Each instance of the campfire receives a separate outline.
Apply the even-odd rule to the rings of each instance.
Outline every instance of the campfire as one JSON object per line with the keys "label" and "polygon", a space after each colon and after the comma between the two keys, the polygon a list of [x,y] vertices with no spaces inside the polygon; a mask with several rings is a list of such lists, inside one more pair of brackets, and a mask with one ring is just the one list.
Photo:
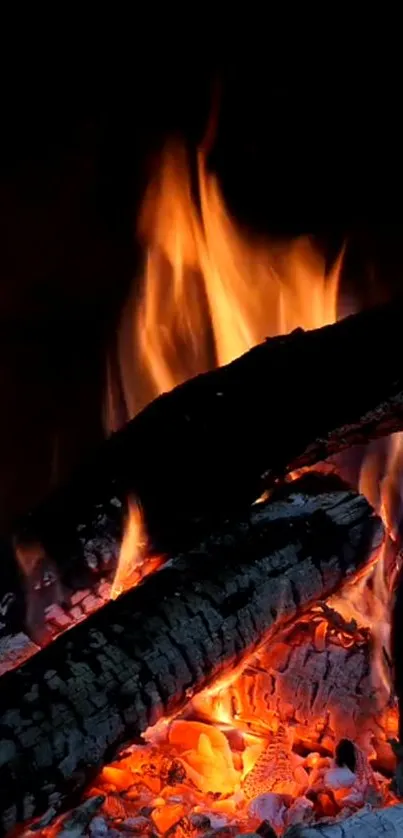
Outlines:
{"label": "campfire", "polygon": [[[250,238],[229,216],[218,182],[207,167],[207,143],[192,160],[180,143],[172,143],[162,152],[144,199],[138,231],[145,253],[144,272],[124,310],[117,346],[109,358],[106,418],[110,439],[79,475],[20,523],[11,542],[24,586],[26,608],[22,619],[13,590],[2,598],[0,725],[0,819],[3,831],[46,836],[223,836],[254,832],[262,836],[362,836],[403,831],[403,807],[399,803],[399,719],[391,631],[394,592],[399,585],[403,394],[399,336],[402,308],[394,304],[359,313],[349,300],[350,317],[337,318],[344,250],[329,268],[308,238],[286,246]],[[351,467],[351,447],[361,445],[358,477]]]}

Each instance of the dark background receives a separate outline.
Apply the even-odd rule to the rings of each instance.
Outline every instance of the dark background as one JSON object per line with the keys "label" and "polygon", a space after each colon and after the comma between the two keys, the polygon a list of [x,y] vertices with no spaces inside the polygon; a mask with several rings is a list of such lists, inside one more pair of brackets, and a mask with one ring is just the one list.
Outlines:
{"label": "dark background", "polygon": [[141,33],[132,42],[113,46],[83,37],[81,44],[66,38],[16,38],[2,56],[0,169],[0,528],[7,528],[14,516],[38,501],[79,462],[102,437],[102,405],[106,345],[113,339],[120,310],[139,258],[133,238],[134,221],[154,150],[173,132],[181,132],[193,147],[204,131],[213,91],[221,90],[221,106],[217,140],[210,161],[219,174],[229,205],[241,222],[257,230],[285,237],[307,232],[315,234],[330,258],[346,235],[349,242],[345,283],[350,284],[364,306],[399,292],[402,257],[401,73],[390,74],[371,61],[352,70],[319,65],[309,67],[263,59],[254,62],[240,54],[235,61],[213,62],[209,50],[167,51],[150,60],[154,45],[150,38],[146,55],[136,53]]}

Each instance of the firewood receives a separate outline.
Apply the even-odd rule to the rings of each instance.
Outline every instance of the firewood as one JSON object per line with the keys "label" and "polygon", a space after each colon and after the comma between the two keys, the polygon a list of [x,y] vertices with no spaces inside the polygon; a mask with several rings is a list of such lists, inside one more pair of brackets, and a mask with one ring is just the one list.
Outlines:
{"label": "firewood", "polygon": [[179,710],[192,695],[245,658],[264,638],[340,586],[344,580],[363,567],[382,539],[382,525],[364,498],[349,490],[338,480],[311,475],[294,482],[269,503],[256,504],[237,525],[227,525],[190,550],[176,556],[146,580],[58,638],[19,668],[2,676],[0,683],[0,822],[3,832],[52,806],[65,804],[72,791],[80,791],[91,777],[126,742],[132,741],[160,719]]}
{"label": "firewood", "polygon": [[[371,679],[371,647],[369,639],[364,643],[354,639],[348,648],[331,638],[319,645],[308,634],[303,635],[297,622],[291,630],[279,633],[250,657],[244,669],[232,683],[207,698],[203,693],[192,701],[191,708],[197,714],[210,713],[214,719],[214,707],[227,707],[229,716],[234,715],[238,727],[264,735],[271,729],[273,719],[283,707],[284,718],[294,731],[294,743],[305,750],[317,750],[332,755],[337,741],[344,738],[360,741],[361,737],[368,738],[368,731],[377,732],[372,743],[376,751],[379,746],[378,764],[389,772],[394,761],[391,749],[387,747],[389,717],[392,713],[380,691],[378,692]],[[306,616],[314,627],[315,615],[310,611]]]}
{"label": "firewood", "polygon": [[284,838],[377,838],[381,835],[385,838],[399,838],[403,833],[403,804],[398,804],[384,809],[376,809],[366,808],[348,817],[333,822],[325,822],[312,826],[305,825],[292,827],[286,831]]}
{"label": "firewood", "polygon": [[157,399],[120,431],[112,436],[72,481],[17,525],[18,536],[43,542],[49,554],[62,569],[90,554],[93,560],[102,561],[105,554],[111,555],[120,539],[128,495],[134,495],[143,507],[148,529],[158,550],[178,550],[191,545],[220,521],[232,517],[290,471],[313,464],[346,448],[403,429],[403,374],[400,362],[400,335],[403,307],[395,303],[346,318],[338,323],[308,332],[298,330],[286,336],[269,339],[227,366],[201,375]]}
{"label": "firewood", "polygon": [[316,605],[290,626],[282,630],[250,656],[245,666],[233,681],[212,693],[204,691],[194,697],[186,711],[190,718],[220,719],[224,710],[227,718],[234,718],[237,728],[265,737],[270,736],[273,728],[273,720],[285,721],[292,730],[294,748],[303,753],[318,751],[324,755],[333,756],[338,741],[347,739],[366,746],[370,738],[375,754],[375,767],[387,775],[395,771],[395,758],[389,740],[397,734],[397,707],[389,699],[384,687],[373,678],[373,650],[369,629],[359,629],[353,621],[347,622],[336,612],[323,603]]}

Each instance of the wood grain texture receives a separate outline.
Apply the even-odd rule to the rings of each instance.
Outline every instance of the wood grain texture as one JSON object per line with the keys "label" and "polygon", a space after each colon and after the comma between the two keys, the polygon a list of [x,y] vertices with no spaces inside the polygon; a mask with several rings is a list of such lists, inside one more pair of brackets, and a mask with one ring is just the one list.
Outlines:
{"label": "wood grain texture", "polygon": [[66,803],[73,791],[80,791],[96,770],[126,742],[133,740],[159,719],[176,711],[197,691],[245,657],[270,633],[339,587],[343,580],[363,566],[375,544],[382,538],[382,525],[364,498],[346,489],[340,481],[312,474],[292,484],[269,503],[256,505],[236,526],[228,525],[185,553],[175,556],[158,572],[63,635],[16,670],[2,677],[0,685],[0,821],[3,832],[52,805]]}

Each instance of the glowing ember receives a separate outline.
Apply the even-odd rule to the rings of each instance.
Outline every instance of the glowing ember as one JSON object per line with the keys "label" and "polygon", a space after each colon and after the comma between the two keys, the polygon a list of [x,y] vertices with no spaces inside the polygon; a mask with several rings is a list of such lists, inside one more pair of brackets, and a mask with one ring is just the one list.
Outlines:
{"label": "glowing ember", "polygon": [[[397,719],[395,707],[379,707],[378,697],[372,694],[367,676],[369,659],[369,633],[359,629],[355,621],[347,621],[324,603],[278,635],[277,640],[261,647],[230,679],[215,682],[211,688],[194,697],[181,718],[165,719],[146,732],[143,743],[126,749],[115,762],[103,769],[78,810],[39,832],[48,837],[67,829],[66,823],[87,817],[92,838],[112,828],[142,834],[196,836],[225,828],[229,834],[256,831],[263,820],[268,820],[280,836],[291,823],[315,822],[323,817],[345,817],[368,803],[379,807],[396,802],[385,777],[374,770],[374,765],[386,760],[387,739],[396,732]],[[354,674],[361,666],[361,675],[354,682]]]}
{"label": "glowing ember", "polygon": [[280,835],[290,823],[317,820],[324,816],[354,811],[368,802],[377,805],[394,802],[386,781],[372,769],[366,750],[345,739],[340,741],[332,757],[311,750],[304,756],[293,749],[294,729],[283,724],[274,714],[264,736],[253,735],[237,727],[236,721],[222,729],[213,724],[184,718],[176,720],[147,733],[148,744],[133,747],[117,762],[103,771],[88,795],[93,797],[102,791],[106,797],[100,811],[108,823],[123,828],[137,818],[142,831],[148,834],[152,827],[160,834],[199,834],[213,827],[243,832],[256,830],[262,820],[268,819]]}

